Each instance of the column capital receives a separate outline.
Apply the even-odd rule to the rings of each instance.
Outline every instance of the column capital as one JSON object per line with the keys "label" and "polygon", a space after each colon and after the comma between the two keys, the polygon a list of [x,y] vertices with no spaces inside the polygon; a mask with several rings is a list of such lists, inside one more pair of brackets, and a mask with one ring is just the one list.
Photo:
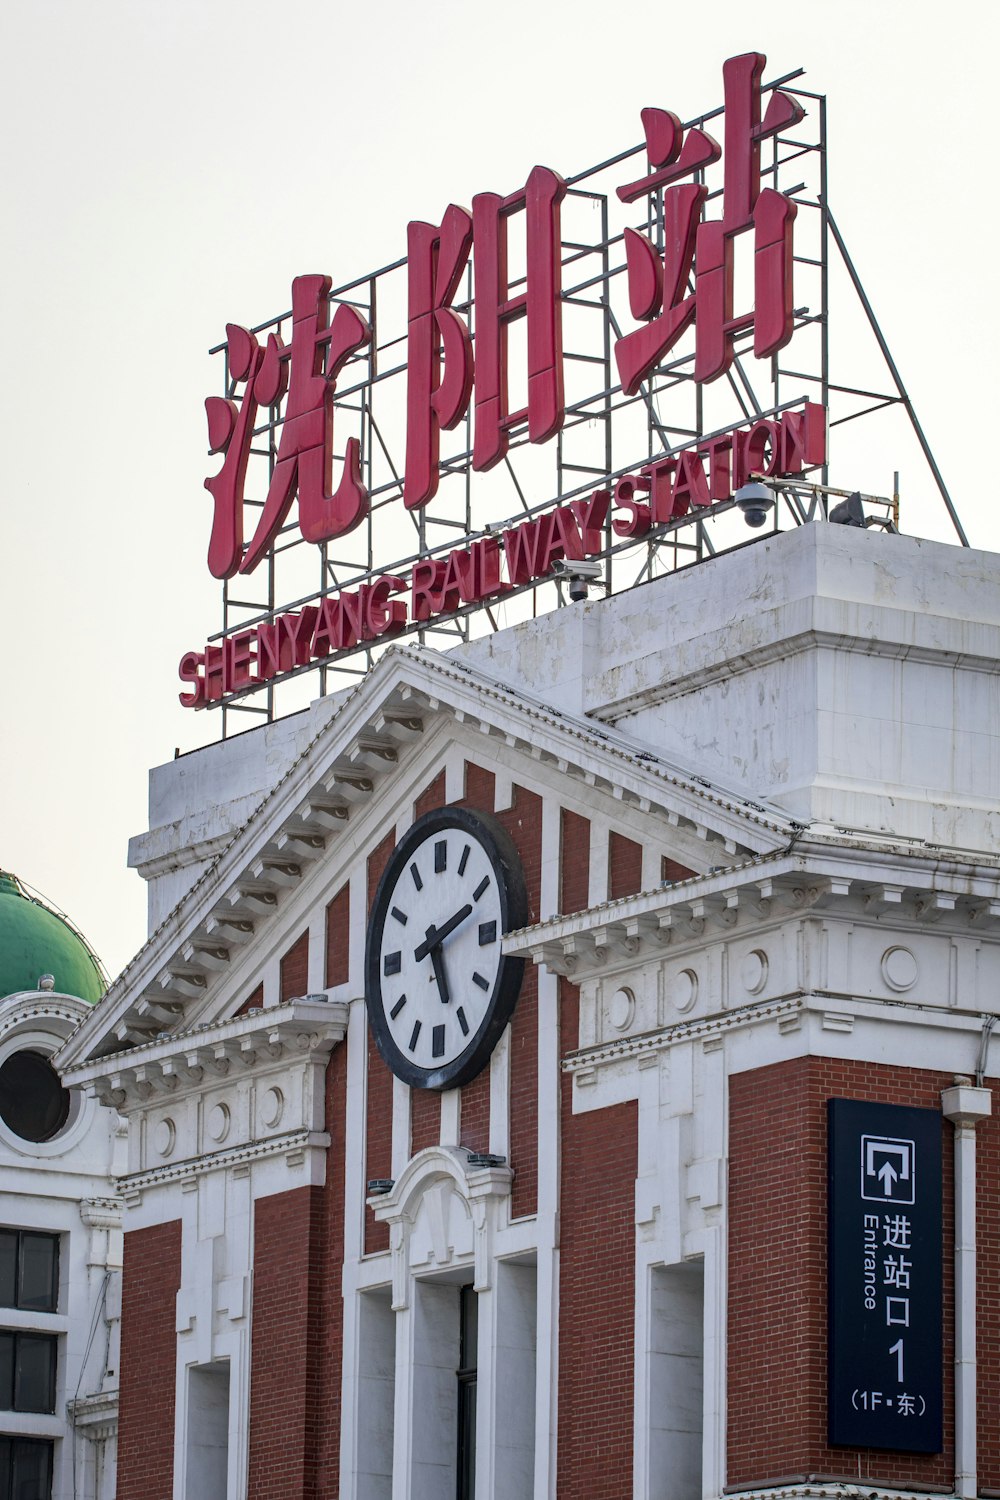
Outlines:
{"label": "column capital", "polygon": [[992,1097],[990,1089],[974,1086],[970,1083],[956,1082],[953,1086],[942,1091],[941,1097],[943,1114],[958,1127],[974,1127],[981,1120],[992,1115]]}

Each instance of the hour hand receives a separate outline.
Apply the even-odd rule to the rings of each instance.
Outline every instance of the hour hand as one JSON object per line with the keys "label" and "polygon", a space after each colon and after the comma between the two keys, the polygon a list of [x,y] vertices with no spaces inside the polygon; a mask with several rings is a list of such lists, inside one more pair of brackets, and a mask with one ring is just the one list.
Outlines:
{"label": "hour hand", "polygon": [[449,1003],[451,997],[447,982],[441,948],[436,942],[429,950],[435,978],[442,1003]]}
{"label": "hour hand", "polygon": [[472,905],[467,903],[449,918],[438,928],[432,924],[426,931],[425,940],[414,949],[414,959],[419,962],[448,937],[454,929],[460,925],[472,912]]}

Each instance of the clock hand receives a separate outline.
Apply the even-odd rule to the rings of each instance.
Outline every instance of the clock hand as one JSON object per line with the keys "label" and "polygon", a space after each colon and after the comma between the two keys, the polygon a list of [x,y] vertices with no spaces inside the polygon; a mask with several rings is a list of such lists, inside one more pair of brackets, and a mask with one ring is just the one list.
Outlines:
{"label": "clock hand", "polygon": [[443,942],[471,913],[473,909],[472,904],[466,904],[444,922],[440,928],[436,928],[433,924],[426,930],[425,941],[418,945],[414,951],[414,959],[419,962]]}
{"label": "clock hand", "polygon": [[445,973],[442,952],[439,944],[435,943],[429,950],[435,977],[442,1003],[448,1003],[451,997]]}

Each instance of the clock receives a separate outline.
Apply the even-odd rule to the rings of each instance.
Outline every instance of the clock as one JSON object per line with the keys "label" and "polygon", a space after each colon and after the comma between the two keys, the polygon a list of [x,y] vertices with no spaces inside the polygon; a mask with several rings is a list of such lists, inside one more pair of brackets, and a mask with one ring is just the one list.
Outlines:
{"label": "clock", "polygon": [[467,1083],[483,1069],[511,1016],[520,988],[525,960],[501,953],[501,935],[527,924],[528,908],[522,865],[508,833],[491,817],[462,808],[445,808],[428,812],[413,825],[391,855],[376,893],[369,921],[366,955],[366,1000],[371,1028],[382,1057],[397,1076],[412,1087],[441,1090]]}

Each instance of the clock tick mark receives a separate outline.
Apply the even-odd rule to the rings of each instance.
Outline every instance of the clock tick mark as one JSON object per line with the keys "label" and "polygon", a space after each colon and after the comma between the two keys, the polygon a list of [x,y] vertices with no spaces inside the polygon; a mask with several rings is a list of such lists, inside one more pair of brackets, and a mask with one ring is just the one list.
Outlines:
{"label": "clock tick mark", "polygon": [[391,910],[391,915],[400,923],[405,926],[408,921],[408,915],[399,908],[394,906]]}
{"label": "clock tick mark", "polygon": [[480,988],[485,991],[489,989],[489,981],[478,972],[474,972],[472,977],[475,984]]}
{"label": "clock tick mark", "polygon": [[474,899],[478,901],[487,889],[490,883],[489,876],[485,876],[476,888],[474,892]]}
{"label": "clock tick mark", "polygon": [[443,1024],[432,1027],[432,1057],[442,1057],[445,1052],[445,1027]]}
{"label": "clock tick mark", "polygon": [[457,1010],[456,1015],[463,1035],[468,1035],[469,1031],[469,1025],[463,1007],[459,1006]]}
{"label": "clock tick mark", "polygon": [[422,1023],[419,1019],[415,1021],[409,1044],[409,1049],[412,1053],[415,1050],[422,1027]]}
{"label": "clock tick mark", "polygon": [[497,935],[497,925],[495,921],[479,924],[479,945],[484,946],[495,943]]}
{"label": "clock tick mark", "polygon": [[384,975],[389,976],[397,974],[401,972],[401,951],[390,952],[384,955]]}
{"label": "clock tick mark", "polygon": [[395,1020],[407,1002],[407,995],[404,993],[390,1010],[390,1018]]}
{"label": "clock tick mark", "polygon": [[435,873],[440,873],[446,871],[447,867],[447,843],[444,839],[435,843],[434,856],[434,865]]}
{"label": "clock tick mark", "polygon": [[411,874],[415,885],[418,891],[422,890],[423,886],[423,882],[419,871],[415,862],[410,867]]}
{"label": "clock tick mark", "polygon": [[463,876],[470,855],[471,849],[468,843],[464,848],[459,862],[458,871],[459,876]]}

